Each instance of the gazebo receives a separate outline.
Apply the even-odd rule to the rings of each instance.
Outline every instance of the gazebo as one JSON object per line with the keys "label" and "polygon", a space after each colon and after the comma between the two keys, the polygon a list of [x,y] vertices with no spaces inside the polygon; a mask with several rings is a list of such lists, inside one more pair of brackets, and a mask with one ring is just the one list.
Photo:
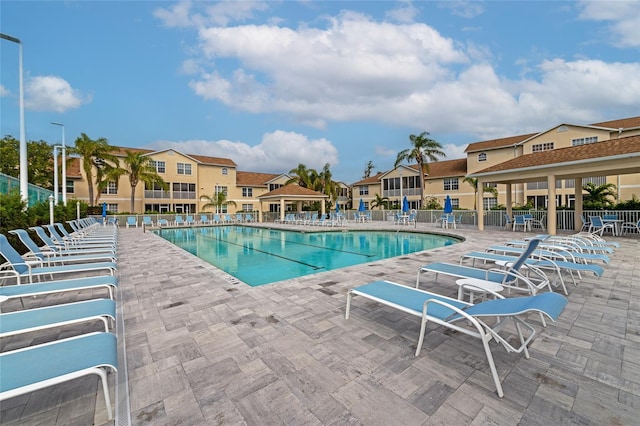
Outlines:
{"label": "gazebo", "polygon": [[[571,147],[539,152],[523,155],[468,175],[469,177],[478,179],[478,188],[488,183],[506,184],[506,206],[508,216],[512,215],[512,184],[520,183],[546,181],[548,188],[548,200],[556,200],[556,181],[566,179],[575,179],[575,229],[581,229],[581,215],[583,211],[583,201],[582,178],[592,176],[633,174],[640,173],[640,135],[626,137]],[[555,235],[557,230],[556,215],[556,203],[549,201],[547,208],[547,226],[549,234]],[[484,215],[483,208],[482,191],[477,192],[478,217],[482,219]],[[484,227],[483,219],[478,221],[478,229],[482,231]]]}
{"label": "gazebo", "polygon": [[301,186],[297,184],[288,184],[260,196],[258,198],[260,202],[261,211],[266,211],[263,207],[263,203],[267,202],[278,202],[280,206],[280,220],[284,221],[286,203],[296,203],[298,211],[300,211],[302,206],[302,202],[307,201],[321,201],[321,214],[325,215],[325,203],[329,196],[325,194]]}

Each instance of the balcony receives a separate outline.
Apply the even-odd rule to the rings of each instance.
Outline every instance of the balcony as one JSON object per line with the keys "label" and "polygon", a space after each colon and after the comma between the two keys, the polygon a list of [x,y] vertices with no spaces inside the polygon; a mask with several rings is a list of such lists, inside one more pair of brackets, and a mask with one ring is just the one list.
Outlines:
{"label": "balcony", "polygon": [[146,190],[145,189],[144,194],[145,199],[166,199],[171,198],[171,195],[169,191],[159,190]]}
{"label": "balcony", "polygon": [[196,199],[196,192],[186,191],[173,191],[173,199]]}

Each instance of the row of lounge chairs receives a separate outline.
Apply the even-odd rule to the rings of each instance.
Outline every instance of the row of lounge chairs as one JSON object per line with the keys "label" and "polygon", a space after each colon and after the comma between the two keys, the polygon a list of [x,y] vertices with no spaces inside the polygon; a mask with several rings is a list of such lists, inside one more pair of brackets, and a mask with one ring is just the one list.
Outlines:
{"label": "row of lounge chairs", "polygon": [[[176,215],[172,222],[163,218],[158,219],[157,223],[159,227],[174,225],[175,226],[186,226],[214,224],[222,224],[245,223],[255,222],[255,218],[251,214],[247,213],[248,214],[237,214],[233,216],[229,214],[214,214],[211,218],[205,214],[201,214],[198,219],[192,215],[186,215],[183,219],[183,215]],[[138,227],[138,219],[134,216],[128,216],[126,223],[126,227]],[[154,222],[150,216],[143,216],[141,224],[147,227],[154,227]]]}
{"label": "row of lounge chairs", "polygon": [[[118,369],[117,338],[114,333],[116,316],[115,292],[117,287],[116,269],[117,229],[114,225],[105,226],[89,219],[68,222],[73,232],[68,232],[62,224],[30,228],[42,242],[42,246],[35,242],[26,230],[17,229],[9,232],[18,237],[28,251],[22,256],[9,242],[6,235],[0,234],[0,254],[5,261],[0,268],[0,303],[4,305],[0,317],[0,338],[35,332],[46,333],[41,337],[50,341],[0,352],[0,402],[11,398],[81,377],[94,374],[100,376],[108,420],[114,419],[107,373]],[[25,301],[33,304],[33,297],[87,290],[94,291],[103,288],[107,297],[59,304],[48,304],[52,298],[42,299],[37,307],[25,307]],[[71,337],[56,338],[57,327],[98,321],[102,325],[100,331],[79,334]],[[16,299],[20,300],[20,307],[10,302]],[[47,339],[46,334],[50,329],[52,334]],[[54,298],[55,302],[65,299]]]}
{"label": "row of lounge chairs", "polygon": [[[363,297],[420,318],[421,324],[415,356],[419,355],[423,345],[427,324],[430,322],[481,340],[497,393],[501,398],[504,394],[489,342],[494,340],[502,345],[507,352],[523,353],[529,358],[527,347],[536,334],[536,329],[527,322],[529,313],[537,313],[540,317],[542,326],[546,326],[545,318],[556,321],[568,302],[566,297],[553,291],[553,287],[561,287],[564,293],[568,293],[562,278],[562,274],[570,274],[575,286],[583,273],[592,273],[599,278],[604,272],[604,267],[593,263],[604,261],[605,252],[610,255],[618,246],[589,233],[579,233],[570,237],[561,237],[542,235],[517,242],[512,240],[503,246],[519,250],[506,254],[498,254],[495,247],[463,254],[459,264],[437,262],[421,266],[417,273],[415,288],[385,280],[373,282],[348,290],[345,318],[349,319],[353,296]],[[419,289],[425,273],[436,273],[435,280],[440,275],[452,276],[459,286],[458,299]],[[464,260],[490,262],[500,267],[485,268],[463,265]],[[483,301],[474,305],[472,295],[479,293],[483,295]],[[580,257],[586,254],[597,254],[603,258]],[[515,344],[504,332],[516,335]],[[547,274],[554,274],[558,277],[551,281]],[[464,301],[466,293],[470,293],[470,302]],[[506,292],[508,296],[519,295],[518,297],[507,297],[501,292]],[[513,326],[505,329],[510,322]]]}
{"label": "row of lounge chairs", "polygon": [[344,226],[346,223],[346,219],[344,215],[340,213],[316,214],[310,214],[312,213],[305,214],[287,213],[283,219],[276,219],[275,223],[316,226]]}

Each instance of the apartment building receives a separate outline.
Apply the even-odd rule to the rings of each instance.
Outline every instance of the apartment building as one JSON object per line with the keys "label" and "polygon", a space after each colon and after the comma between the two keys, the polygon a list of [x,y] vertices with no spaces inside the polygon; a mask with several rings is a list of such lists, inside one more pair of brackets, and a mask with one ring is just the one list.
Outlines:
{"label": "apartment building", "polygon": [[[439,161],[428,164],[428,172],[423,175],[416,164],[405,164],[349,185],[341,182],[337,204],[342,209],[353,208],[362,199],[367,209],[372,209],[377,199],[386,198],[392,203],[399,202],[406,195],[411,208],[417,209],[425,205],[420,193],[423,186],[425,198],[435,197],[442,206],[447,195],[451,197],[454,208],[473,209],[477,191],[470,182],[465,182],[465,176],[482,171],[527,154],[601,142],[640,134],[640,116],[586,125],[564,123],[540,132],[471,143],[465,148],[466,158]],[[156,170],[168,185],[165,189],[159,186],[147,188],[142,182],[135,189],[134,213],[141,213],[146,211],[186,213],[200,213],[208,201],[201,196],[214,197],[217,192],[224,192],[231,203],[223,207],[223,213],[248,212],[261,210],[275,212],[281,210],[278,202],[268,202],[261,208],[260,197],[286,184],[291,179],[290,175],[239,171],[236,163],[230,159],[187,154],[171,149],[156,151],[117,147],[113,150],[116,156],[124,158],[126,151],[141,152],[152,157]],[[483,210],[506,204],[509,198],[512,205],[528,205],[544,209],[548,204],[547,181],[510,184],[511,194],[507,197],[507,185],[488,183],[496,188],[498,196],[483,191]],[[632,195],[640,196],[640,174],[616,174],[615,169],[605,174],[583,177],[582,183],[592,182],[598,185],[607,182],[616,184],[619,200],[631,199]],[[106,202],[109,212],[130,212],[131,188],[126,174],[101,191],[99,202]],[[88,184],[78,158],[67,169],[67,193],[69,197],[88,200]],[[556,180],[556,206],[573,207],[575,200],[575,183],[572,179]]]}
{"label": "apartment building", "polygon": [[[476,191],[472,183],[464,181],[466,175],[476,173],[507,161],[527,154],[595,143],[632,136],[640,135],[640,117],[629,118],[587,125],[582,125],[563,123],[541,132],[485,141],[475,142],[468,145],[465,151],[467,157],[462,159],[446,160],[430,163],[428,172],[423,175],[425,197],[435,197],[442,206],[447,195],[451,197],[454,208],[473,209]],[[393,202],[399,200],[401,195],[407,197],[412,208],[417,208],[422,205],[420,201],[420,173],[416,164],[402,165],[394,169],[360,181],[353,184],[353,199],[360,197],[368,207],[378,196],[387,198]],[[617,174],[615,169],[609,173],[582,177],[582,184],[592,182],[597,185],[608,183],[616,185],[619,200],[630,200],[633,195],[640,196],[640,174]],[[536,182],[517,183],[511,186],[511,205],[529,205],[535,208],[546,208],[548,204],[547,180]],[[574,207],[575,202],[575,181],[570,179],[556,181],[556,206]],[[507,204],[506,185],[488,183],[496,188],[498,195],[483,191],[483,210]]]}

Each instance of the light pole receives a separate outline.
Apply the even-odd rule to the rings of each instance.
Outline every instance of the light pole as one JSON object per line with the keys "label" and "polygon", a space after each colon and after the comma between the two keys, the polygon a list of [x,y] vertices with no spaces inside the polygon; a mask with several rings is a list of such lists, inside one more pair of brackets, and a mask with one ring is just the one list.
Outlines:
{"label": "light pole", "polygon": [[49,205],[50,221],[50,225],[53,226],[54,222],[54,205],[53,198],[55,198],[51,195],[49,195]]}
{"label": "light pole", "polygon": [[54,173],[54,204],[58,206],[58,164],[57,157],[58,145],[54,145],[53,148]]}
{"label": "light pole", "polygon": [[[62,169],[62,197],[63,205],[67,205],[66,182],[66,156],[65,133],[65,129],[64,124],[55,122],[51,122],[51,124],[62,127],[61,157]],[[57,185],[55,192],[57,196]],[[57,198],[56,199],[56,205],[57,203]]]}
{"label": "light pole", "polygon": [[20,120],[20,137],[19,152],[20,156],[19,165],[20,170],[19,174],[20,186],[20,192],[22,200],[28,205],[28,181],[27,148],[25,131],[24,106],[23,68],[23,43],[17,38],[1,33],[0,34],[0,38],[19,44],[19,98]]}

